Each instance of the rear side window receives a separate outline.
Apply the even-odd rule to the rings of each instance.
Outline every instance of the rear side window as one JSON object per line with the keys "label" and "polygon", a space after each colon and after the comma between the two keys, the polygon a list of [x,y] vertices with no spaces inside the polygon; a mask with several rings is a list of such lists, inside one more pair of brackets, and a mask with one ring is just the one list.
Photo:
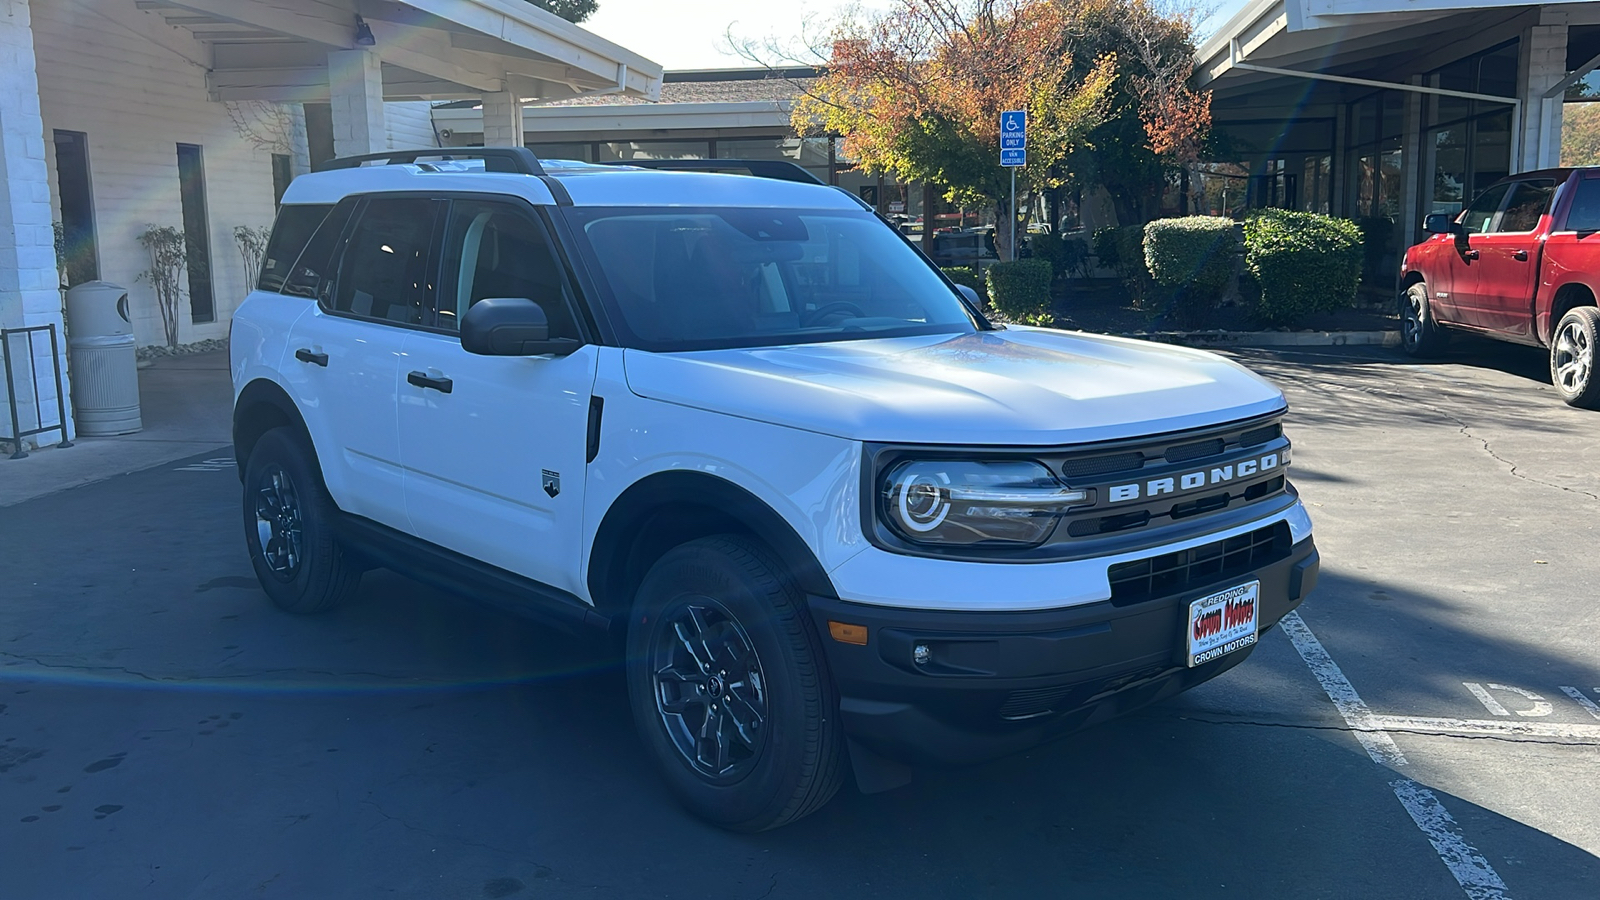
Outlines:
{"label": "rear side window", "polygon": [[1591,232],[1600,231],[1600,178],[1584,178],[1578,182],[1572,205],[1568,214],[1566,228],[1577,232]]}
{"label": "rear side window", "polygon": [[1503,212],[1497,231],[1511,233],[1531,232],[1536,228],[1540,219],[1548,209],[1555,187],[1554,180],[1517,181]]}
{"label": "rear side window", "polygon": [[345,245],[331,308],[341,313],[405,325],[421,325],[429,288],[427,273],[437,203],[427,198],[376,198],[365,205]]}
{"label": "rear side window", "polygon": [[273,227],[263,258],[257,288],[262,291],[275,292],[281,291],[293,265],[333,206],[332,204],[301,204],[282,206]]}

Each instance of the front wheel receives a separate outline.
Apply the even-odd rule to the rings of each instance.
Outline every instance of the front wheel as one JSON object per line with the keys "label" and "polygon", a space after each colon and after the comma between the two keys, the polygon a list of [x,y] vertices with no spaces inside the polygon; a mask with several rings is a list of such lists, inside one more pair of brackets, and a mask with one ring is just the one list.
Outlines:
{"label": "front wheel", "polygon": [[649,570],[638,591],[627,636],[627,679],[635,724],[673,793],[692,813],[729,830],[752,832],[779,827],[821,808],[839,788],[844,773],[843,736],[838,722],[838,696],[797,586],[765,546],[741,536],[727,535],[694,540],[669,551]]}
{"label": "front wheel", "polygon": [[1432,315],[1426,285],[1419,282],[1410,286],[1402,296],[1400,304],[1402,349],[1410,356],[1422,358],[1436,356],[1442,349],[1448,337]]}
{"label": "front wheel", "polygon": [[1593,307],[1578,307],[1569,311],[1559,320],[1551,343],[1550,362],[1552,384],[1565,402],[1573,406],[1592,409],[1600,408],[1600,380],[1594,377],[1596,344],[1600,331],[1600,310]]}

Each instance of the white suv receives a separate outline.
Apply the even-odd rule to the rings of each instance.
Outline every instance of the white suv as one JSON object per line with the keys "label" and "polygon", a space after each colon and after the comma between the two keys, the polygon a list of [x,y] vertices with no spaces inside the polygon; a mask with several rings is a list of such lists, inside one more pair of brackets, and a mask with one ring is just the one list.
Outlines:
{"label": "white suv", "polygon": [[[622,645],[635,723],[674,792],[694,812],[727,828],[760,831],[819,809],[851,768],[864,791],[903,784],[912,762],[965,763],[1008,753],[1176,694],[1230,668],[1313,587],[1319,563],[1307,514],[1287,481],[1283,394],[1239,365],[1203,352],[1079,333],[995,325],[899,233],[852,198],[793,168],[782,178],[543,161],[522,148],[410,151],[338,162],[289,186],[257,286],[233,320],[234,434],[249,554],[266,594],[289,612],[321,612],[351,595],[364,568],[382,565],[450,590],[500,601],[570,628],[608,631]],[[782,164],[750,164],[746,169],[783,177]]]}

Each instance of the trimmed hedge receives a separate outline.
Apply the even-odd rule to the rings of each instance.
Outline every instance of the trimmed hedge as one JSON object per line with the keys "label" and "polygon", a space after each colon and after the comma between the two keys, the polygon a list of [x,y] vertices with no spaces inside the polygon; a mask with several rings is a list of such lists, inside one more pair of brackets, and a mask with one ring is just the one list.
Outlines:
{"label": "trimmed hedge", "polygon": [[1038,234],[1030,236],[1029,243],[1033,258],[1047,260],[1052,266],[1055,278],[1059,280],[1075,274],[1081,277],[1087,277],[1088,246],[1085,241],[1075,238],[1066,238],[1050,234]]}
{"label": "trimmed hedge", "polygon": [[1050,289],[1053,276],[1051,264],[1043,259],[1026,259],[1013,262],[996,263],[987,268],[990,302],[1007,320],[1032,325],[1047,325],[1052,322]]}
{"label": "trimmed hedge", "polygon": [[1144,227],[1143,257],[1154,282],[1171,289],[1171,314],[1176,323],[1184,327],[1200,327],[1207,324],[1233,279],[1237,241],[1232,220],[1224,217],[1192,216],[1152,221]]}
{"label": "trimmed hedge", "polygon": [[1311,313],[1342,309],[1352,304],[1363,265],[1362,231],[1354,222],[1322,214],[1275,209],[1260,210],[1247,218],[1244,225],[1247,265],[1261,288],[1256,317],[1268,325],[1293,325]]}
{"label": "trimmed hedge", "polygon": [[940,270],[955,284],[971,287],[977,292],[981,301],[988,303],[988,293],[987,286],[976,270],[972,267],[960,266],[962,267],[944,267]]}

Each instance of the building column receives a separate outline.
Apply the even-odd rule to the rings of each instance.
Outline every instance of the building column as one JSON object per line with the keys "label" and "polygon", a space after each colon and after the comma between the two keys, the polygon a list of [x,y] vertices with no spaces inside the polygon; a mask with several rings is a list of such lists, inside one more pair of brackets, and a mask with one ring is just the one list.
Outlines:
{"label": "building column", "polygon": [[[54,246],[53,219],[29,5],[14,2],[0,19],[0,330],[54,325],[59,356],[52,356],[47,333],[14,334],[7,337],[20,430],[59,424],[72,429],[70,403],[65,414],[68,422],[58,423],[56,370],[66,379],[65,339],[62,317],[62,300]],[[4,367],[0,367],[0,436],[12,438],[12,413]],[[30,444],[53,443],[62,439],[51,431],[28,440]]]}
{"label": "building column", "polygon": [[[1402,251],[1422,237],[1420,214],[1425,209],[1431,211],[1432,190],[1431,153],[1427,153],[1423,139],[1425,94],[1407,91],[1405,98],[1402,146],[1403,183],[1399,213],[1399,220],[1396,224],[1396,237],[1400,242],[1396,249]],[[1411,76],[1409,84],[1421,86],[1422,76]],[[1397,279],[1399,267],[1392,267]]]}
{"label": "building column", "polygon": [[1564,13],[1546,12],[1541,15],[1541,24],[1525,28],[1521,34],[1518,81],[1518,97],[1522,100],[1521,121],[1516,124],[1518,140],[1517,156],[1512,162],[1512,172],[1552,167],[1559,164],[1563,105],[1563,97],[1545,99],[1544,93],[1565,78],[1568,32]]}
{"label": "building column", "polygon": [[328,55],[330,98],[335,157],[342,157],[378,153],[389,149],[385,121],[381,64],[378,54],[369,50],[332,51]]}
{"label": "building column", "polygon": [[525,139],[522,102],[515,92],[508,90],[497,92],[486,92],[481,94],[483,129],[483,142],[484,146],[517,147],[525,146]]}

